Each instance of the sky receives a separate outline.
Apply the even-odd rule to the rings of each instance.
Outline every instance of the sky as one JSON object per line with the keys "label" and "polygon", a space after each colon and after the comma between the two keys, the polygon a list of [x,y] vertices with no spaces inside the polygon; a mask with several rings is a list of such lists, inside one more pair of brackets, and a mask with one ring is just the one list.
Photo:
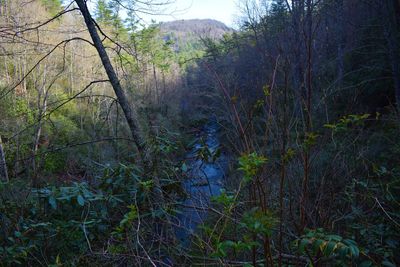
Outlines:
{"label": "sky", "polygon": [[206,19],[206,18],[218,20],[224,23],[228,26],[234,27],[235,16],[238,12],[237,7],[237,0],[173,0],[173,2],[167,9],[166,7],[165,13],[173,13],[170,15],[156,15],[158,16],[143,15],[143,19],[149,22],[152,18],[158,22],[175,20],[188,19]]}

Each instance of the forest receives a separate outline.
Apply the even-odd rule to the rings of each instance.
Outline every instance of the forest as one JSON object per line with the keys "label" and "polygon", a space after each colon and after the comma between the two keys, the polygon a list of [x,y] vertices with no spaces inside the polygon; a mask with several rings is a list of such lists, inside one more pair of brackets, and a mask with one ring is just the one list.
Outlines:
{"label": "forest", "polygon": [[400,267],[400,0],[237,0],[240,13],[235,30],[213,19],[144,23],[144,14],[162,14],[174,0],[0,0],[0,196],[0,266],[287,266],[300,267],[369,266]]}

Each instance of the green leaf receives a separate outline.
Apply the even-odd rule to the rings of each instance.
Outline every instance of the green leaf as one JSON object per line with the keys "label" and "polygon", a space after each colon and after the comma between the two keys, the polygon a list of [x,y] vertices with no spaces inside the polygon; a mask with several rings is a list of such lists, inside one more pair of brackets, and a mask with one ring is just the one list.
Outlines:
{"label": "green leaf", "polygon": [[357,246],[357,243],[353,240],[349,239],[345,239],[344,238],[343,243],[349,246]]}
{"label": "green leaf", "polygon": [[263,156],[259,156],[256,152],[252,152],[254,153],[242,155],[239,159],[239,166],[238,170],[240,170],[244,172],[244,176],[243,178],[244,182],[248,183],[249,182],[253,179],[262,168],[264,164],[269,160]]}
{"label": "green leaf", "polygon": [[372,262],[368,260],[369,261],[365,261],[360,264],[359,267],[368,267],[372,266]]}
{"label": "green leaf", "polygon": [[302,253],[306,252],[305,251],[305,247],[309,244],[309,240],[307,239],[302,239],[300,242],[299,247],[299,251]]}
{"label": "green leaf", "polygon": [[224,247],[234,247],[235,246],[235,242],[231,241],[232,240],[228,240],[223,242]]}
{"label": "green leaf", "polygon": [[221,149],[219,148],[218,147],[216,151],[215,151],[213,155],[213,159],[212,159],[214,163],[221,155]]}
{"label": "green leaf", "polygon": [[314,253],[317,253],[319,249],[320,250],[322,251],[323,247],[322,246],[324,243],[324,241],[320,239],[318,239],[314,241],[313,245],[313,249]]}
{"label": "green leaf", "polygon": [[327,238],[329,240],[338,241],[338,242],[342,240],[342,237],[337,235],[328,235]]}
{"label": "green leaf", "polygon": [[331,241],[329,242],[328,243],[324,251],[324,255],[327,257],[331,255],[333,252],[337,244],[337,243]]}
{"label": "green leaf", "polygon": [[396,265],[386,260],[382,261],[382,263],[383,266],[392,267],[396,267]]}
{"label": "green leaf", "polygon": [[338,250],[339,255],[342,259],[346,258],[347,254],[348,254],[349,248],[345,246],[344,246],[339,249]]}
{"label": "green leaf", "polygon": [[352,257],[356,257],[355,258],[359,257],[359,250],[357,246],[352,245],[350,246],[349,247],[349,248],[351,252]]}
{"label": "green leaf", "polygon": [[78,195],[77,197],[77,201],[80,206],[84,206],[85,202],[84,197],[83,199],[82,195]]}

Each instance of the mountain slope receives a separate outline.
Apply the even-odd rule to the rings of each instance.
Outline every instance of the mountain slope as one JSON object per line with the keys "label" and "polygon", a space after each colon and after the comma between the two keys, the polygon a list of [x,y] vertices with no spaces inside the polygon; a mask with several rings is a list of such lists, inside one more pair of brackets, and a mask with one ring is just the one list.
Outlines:
{"label": "mountain slope", "polygon": [[229,28],[223,23],[219,21],[210,19],[194,19],[190,20],[178,20],[169,22],[165,22],[161,23],[160,27],[161,33],[164,39],[173,41],[175,44],[175,51],[190,50],[196,50],[202,48],[201,39],[210,38],[216,40],[222,38],[224,34],[232,33],[233,29]]}
{"label": "mountain slope", "polygon": [[227,33],[233,32],[233,30],[225,25],[225,24],[219,21],[210,19],[193,19],[191,20],[180,20],[168,22],[163,22],[161,25],[161,31],[167,33],[173,33],[180,37],[184,37],[188,35],[192,36],[205,37],[216,39],[222,38],[223,35]]}

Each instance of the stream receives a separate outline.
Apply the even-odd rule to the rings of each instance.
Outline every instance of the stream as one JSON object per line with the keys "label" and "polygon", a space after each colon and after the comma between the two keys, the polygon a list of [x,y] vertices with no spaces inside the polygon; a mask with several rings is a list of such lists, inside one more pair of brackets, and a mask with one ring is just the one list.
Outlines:
{"label": "stream", "polygon": [[[191,151],[187,154],[186,159],[187,170],[186,173],[188,178],[183,182],[183,187],[188,197],[182,204],[183,207],[178,217],[178,223],[179,227],[176,228],[176,237],[184,247],[188,245],[192,236],[198,227],[203,224],[206,219],[211,203],[211,197],[219,195],[224,183],[225,175],[228,165],[227,156],[220,152],[220,144],[218,136],[219,125],[215,119],[210,119],[208,123],[204,125],[201,131],[196,135],[196,142]],[[207,148],[210,156],[208,160],[197,156],[203,151],[207,151]],[[213,160],[211,156],[215,154],[220,154]]]}

